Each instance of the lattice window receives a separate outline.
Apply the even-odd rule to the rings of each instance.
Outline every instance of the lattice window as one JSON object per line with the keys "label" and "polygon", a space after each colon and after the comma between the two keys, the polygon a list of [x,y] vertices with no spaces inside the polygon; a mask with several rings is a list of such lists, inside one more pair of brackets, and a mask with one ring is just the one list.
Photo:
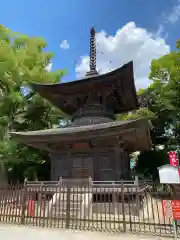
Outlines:
{"label": "lattice window", "polygon": [[90,167],[92,164],[92,158],[88,156],[81,156],[73,158],[73,167],[78,168],[83,168]]}

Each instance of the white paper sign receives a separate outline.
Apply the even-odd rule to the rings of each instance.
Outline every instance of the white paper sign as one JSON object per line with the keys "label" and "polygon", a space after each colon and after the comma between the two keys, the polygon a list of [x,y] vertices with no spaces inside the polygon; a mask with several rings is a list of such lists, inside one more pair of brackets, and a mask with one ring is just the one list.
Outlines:
{"label": "white paper sign", "polygon": [[158,168],[159,174],[160,183],[165,184],[180,184],[180,179],[178,171],[178,168],[176,167],[170,166],[172,165],[165,165],[163,166],[162,166]]}

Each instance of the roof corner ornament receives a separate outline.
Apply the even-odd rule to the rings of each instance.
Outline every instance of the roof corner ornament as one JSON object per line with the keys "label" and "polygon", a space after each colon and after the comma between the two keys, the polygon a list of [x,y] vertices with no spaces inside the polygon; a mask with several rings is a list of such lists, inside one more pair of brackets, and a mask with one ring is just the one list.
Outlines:
{"label": "roof corner ornament", "polygon": [[90,30],[90,57],[89,66],[89,70],[86,74],[87,77],[91,76],[98,75],[98,73],[96,69],[96,44],[95,29],[92,27]]}

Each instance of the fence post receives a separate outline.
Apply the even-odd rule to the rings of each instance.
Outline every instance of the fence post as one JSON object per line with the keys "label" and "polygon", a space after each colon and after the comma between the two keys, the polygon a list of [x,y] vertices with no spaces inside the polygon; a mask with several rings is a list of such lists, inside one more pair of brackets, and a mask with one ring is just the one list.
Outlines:
{"label": "fence post", "polygon": [[24,225],[25,223],[25,216],[26,206],[26,202],[27,188],[27,180],[25,177],[24,183],[24,187],[22,196],[21,209],[21,214],[20,223]]}
{"label": "fence post", "polygon": [[135,182],[134,180],[135,185],[137,185],[138,187],[139,183],[139,179],[138,176],[135,176]]}
{"label": "fence post", "polygon": [[62,185],[63,181],[61,176],[59,179],[58,186],[59,186],[58,191],[59,195],[61,193],[63,184]]}
{"label": "fence post", "polygon": [[44,182],[41,182],[41,208],[42,206],[41,214],[43,215],[43,219],[42,226],[43,228],[45,226],[46,214],[45,210],[46,208],[46,200],[47,186],[42,183]]}
{"label": "fence post", "polygon": [[122,203],[122,207],[123,221],[123,229],[125,233],[126,231],[126,222],[125,213],[124,198],[124,183],[122,179],[121,182],[121,193]]}
{"label": "fence post", "polygon": [[88,179],[89,186],[92,186],[92,178],[91,175]]}
{"label": "fence post", "polygon": [[92,202],[93,192],[93,183],[92,178],[90,175],[88,182],[89,182],[88,185],[88,220],[92,218],[93,216]]}
{"label": "fence post", "polygon": [[67,198],[66,213],[66,228],[69,228],[70,222],[70,205],[71,191],[71,185],[70,187],[71,182],[69,181],[67,181]]}
{"label": "fence post", "polygon": [[112,182],[113,187],[112,198],[112,202],[114,215],[118,212],[116,211],[117,209],[116,202],[117,202],[115,190],[115,182]]}

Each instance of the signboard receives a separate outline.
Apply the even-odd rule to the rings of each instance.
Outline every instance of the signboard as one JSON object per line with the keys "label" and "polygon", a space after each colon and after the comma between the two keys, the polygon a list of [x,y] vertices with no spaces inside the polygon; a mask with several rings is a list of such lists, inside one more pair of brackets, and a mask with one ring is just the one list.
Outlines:
{"label": "signboard", "polygon": [[177,155],[175,151],[172,151],[168,153],[169,157],[170,163],[171,166],[178,167],[178,160]]}
{"label": "signboard", "polygon": [[179,175],[180,169],[179,171],[178,167],[174,167],[168,164],[163,166],[162,166],[158,168],[159,174],[160,183],[165,184],[180,184],[180,179]]}
{"label": "signboard", "polygon": [[180,200],[164,200],[162,201],[163,215],[166,217],[176,220],[180,220]]}
{"label": "signboard", "polygon": [[180,200],[172,200],[172,204],[173,218],[176,220],[180,220]]}
{"label": "signboard", "polygon": [[172,205],[172,201],[170,200],[162,200],[162,206],[164,218],[165,217],[172,219],[173,218]]}
{"label": "signboard", "polygon": [[[176,152],[174,151],[172,151],[168,153],[170,162],[171,167],[172,166],[177,167],[179,166],[179,163]],[[180,178],[180,170],[178,167],[178,173],[178,174]]]}
{"label": "signboard", "polygon": [[[180,183],[180,171],[179,164],[176,152],[174,151],[172,151],[168,153],[169,157],[170,165],[166,165],[159,168],[159,173],[160,183],[168,183],[166,184]],[[162,203],[163,212],[164,216],[165,216],[173,220],[174,235],[174,239],[178,240],[177,239],[177,229],[176,220],[180,220],[180,200],[163,200]]]}

